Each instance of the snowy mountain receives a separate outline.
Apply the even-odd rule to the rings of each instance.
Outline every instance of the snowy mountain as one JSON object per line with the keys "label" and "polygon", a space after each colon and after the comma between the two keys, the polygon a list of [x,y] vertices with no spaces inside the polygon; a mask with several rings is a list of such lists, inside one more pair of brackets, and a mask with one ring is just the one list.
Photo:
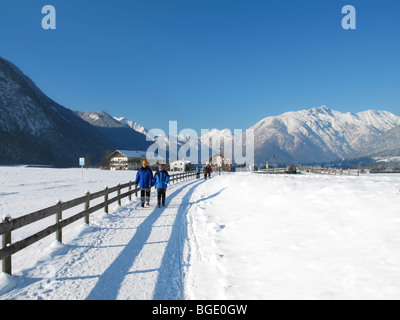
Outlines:
{"label": "snowy mountain", "polygon": [[129,126],[118,121],[103,111],[95,112],[75,112],[60,105],[48,97],[25,75],[12,63],[0,58],[0,163],[5,164],[15,163],[34,164],[49,164],[59,166],[77,166],[79,157],[89,157],[91,165],[98,163],[107,151],[112,151],[116,149],[141,150],[146,150],[151,143],[147,141],[145,135],[133,130]]}
{"label": "snowy mountain", "polygon": [[306,163],[330,161],[345,157],[350,154],[367,146],[388,130],[400,125],[400,118],[392,113],[384,111],[368,111],[357,113],[343,113],[332,110],[325,106],[294,112],[290,112],[277,116],[265,118],[252,127],[255,132],[255,162],[264,162],[268,156],[270,160],[275,153],[277,162],[290,163]]}
{"label": "snowy mountain", "polygon": [[207,133],[201,136],[200,139],[201,143],[208,145],[211,149],[212,145],[212,141],[219,141],[222,147],[224,140],[229,140],[233,138],[233,133],[228,129],[219,130],[217,129],[212,129]]}
{"label": "snowy mountain", "polygon": [[[251,128],[255,130],[255,162],[264,162],[267,158],[271,161],[274,154],[278,163],[298,163],[327,162],[347,157],[363,150],[370,150],[377,139],[400,124],[400,117],[386,111],[375,111],[371,110],[358,113],[342,113],[322,106],[314,109],[286,113],[279,116],[265,118]],[[221,149],[223,153],[223,141],[233,139],[233,132],[227,129],[221,130],[213,129],[200,137],[198,147],[200,152],[202,144],[212,148],[212,140],[221,142]],[[124,118],[113,118],[140,132],[149,132],[141,126]],[[185,137],[178,137],[178,148],[186,142]],[[171,137],[167,136],[164,138],[168,148]],[[386,145],[392,150],[391,144],[379,142]]]}
{"label": "snowy mountain", "polygon": [[151,142],[146,141],[146,135],[135,130],[129,125],[117,120],[107,113],[103,111],[75,111],[75,114],[96,128],[101,134],[105,136],[116,145],[116,149],[146,151],[151,144]]}
{"label": "snowy mountain", "polygon": [[101,136],[95,128],[75,115],[72,111],[58,104],[47,96],[25,75],[13,64],[0,57],[0,163],[5,164],[15,163],[44,164],[51,164],[59,166],[69,166],[78,164],[78,158],[88,155],[93,162],[100,160],[106,150],[115,148],[114,144],[105,137]]}
{"label": "snowy mountain", "polygon": [[[0,164],[23,163],[53,164],[60,166],[76,165],[78,157],[89,155],[93,163],[99,161],[107,150],[123,149],[144,150],[153,142],[146,141],[145,134],[149,131],[136,123],[123,118],[115,118],[104,112],[75,112],[58,104],[47,96],[25,75],[12,63],[0,58]],[[312,109],[286,113],[279,116],[265,118],[253,126],[255,133],[255,162],[263,162],[275,155],[277,163],[302,163],[323,162],[356,155],[369,156],[399,156],[400,152],[398,148],[400,120],[398,116],[386,111],[368,111],[357,113],[342,113],[323,106]],[[231,131],[214,129],[199,138],[199,151],[203,143],[209,147],[213,137],[218,140],[231,138]],[[187,137],[178,137],[178,148],[186,142]],[[164,137],[167,147],[172,137]]]}
{"label": "snowy mountain", "polygon": [[[146,135],[150,136],[148,138],[153,140],[162,144],[166,143],[165,144],[168,148],[172,139],[176,139],[178,147],[179,148],[180,147],[189,141],[190,137],[191,136],[179,134],[176,136],[172,136],[167,134],[167,132],[165,136],[158,136],[154,137],[150,132],[151,131],[147,129],[141,125],[136,122],[129,120],[124,117],[114,117],[115,120],[122,124],[126,126],[128,126],[135,131],[140,133],[146,136]],[[214,129],[213,128],[212,133],[210,132],[211,135],[216,132],[220,132],[220,130]],[[201,150],[201,143],[199,140],[199,150]],[[162,141],[158,140],[160,139],[164,139]]]}
{"label": "snowy mountain", "polygon": [[149,130],[146,129],[146,128],[139,124],[133,121],[129,120],[124,117],[114,117],[115,120],[126,126],[128,126],[132,129],[140,133],[145,135],[147,134]]}
{"label": "snowy mountain", "polygon": [[400,157],[400,127],[397,126],[384,133],[379,137],[375,139],[369,144],[360,150],[348,156],[354,158],[363,158],[370,157],[368,158],[380,157],[384,157],[388,158],[395,157]]}

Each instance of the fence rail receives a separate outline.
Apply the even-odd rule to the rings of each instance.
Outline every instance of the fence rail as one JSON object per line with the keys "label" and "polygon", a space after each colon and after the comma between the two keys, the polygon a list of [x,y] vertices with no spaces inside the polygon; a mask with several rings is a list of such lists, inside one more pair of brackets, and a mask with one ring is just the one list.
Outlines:
{"label": "fence rail", "polygon": [[263,174],[281,174],[285,173],[285,168],[269,168],[267,169],[262,169],[254,171],[253,171],[254,173]]}
{"label": "fence rail", "polygon": [[304,171],[309,173],[327,175],[342,175],[355,176],[359,176],[360,174],[360,170],[356,169],[331,168],[315,167],[303,166],[305,167],[298,167],[299,170]]}
{"label": "fence rail", "polygon": [[[87,192],[84,196],[64,202],[59,201],[56,205],[13,219],[8,215],[4,216],[0,225],[0,235],[2,235],[2,246],[0,250],[0,260],[2,260],[2,272],[12,275],[12,255],[48,236],[55,233],[57,241],[62,242],[62,229],[71,224],[83,218],[85,223],[89,225],[89,215],[104,208],[104,212],[108,213],[108,206],[116,201],[121,207],[121,199],[128,197],[130,201],[133,194],[138,195],[139,188],[131,181],[124,184],[120,184],[111,188],[106,187],[105,189],[94,193]],[[25,227],[33,223],[49,217],[55,216],[55,224],[52,225],[40,231],[17,242],[12,243],[12,231]],[[185,172],[177,174],[171,175],[170,182],[178,182],[195,176],[195,172]],[[84,210],[66,219],[62,218],[63,212],[74,207],[84,204]],[[89,202],[104,196],[104,201],[91,207]],[[114,197],[109,199],[109,195],[116,193]],[[128,191],[121,193],[121,191],[128,188]]]}

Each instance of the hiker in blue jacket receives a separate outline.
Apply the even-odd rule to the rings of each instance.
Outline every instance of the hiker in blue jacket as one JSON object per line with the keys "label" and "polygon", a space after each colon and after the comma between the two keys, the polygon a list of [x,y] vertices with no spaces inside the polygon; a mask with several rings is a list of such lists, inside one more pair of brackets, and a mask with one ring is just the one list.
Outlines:
{"label": "hiker in blue jacket", "polygon": [[145,201],[149,206],[150,204],[150,197],[151,187],[153,184],[153,174],[151,170],[148,166],[148,164],[147,160],[143,160],[142,162],[142,166],[137,173],[135,182],[136,186],[138,183],[141,190],[141,207],[144,207]]}
{"label": "hiker in blue jacket", "polygon": [[196,171],[196,179],[199,179],[200,177],[200,171],[201,173],[200,168],[200,167],[201,166],[197,165],[196,169],[195,173]]}
{"label": "hiker in blue jacket", "polygon": [[165,170],[163,165],[161,164],[160,163],[158,173],[155,173],[154,177],[153,186],[154,184],[157,190],[157,197],[158,201],[157,204],[160,209],[161,203],[163,204],[161,205],[165,206],[165,202],[167,185],[170,180],[170,178],[169,173]]}

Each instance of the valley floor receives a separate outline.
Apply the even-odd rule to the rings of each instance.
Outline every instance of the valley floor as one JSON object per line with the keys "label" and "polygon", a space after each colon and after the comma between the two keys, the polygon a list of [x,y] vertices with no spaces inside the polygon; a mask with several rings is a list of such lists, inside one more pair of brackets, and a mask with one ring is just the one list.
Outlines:
{"label": "valley floor", "polygon": [[[140,208],[137,199],[131,202],[123,201],[122,207],[112,206],[110,214],[100,213],[93,216],[89,227],[79,223],[66,230],[65,244],[54,242],[52,235],[36,246],[30,247],[13,256],[14,275],[10,277],[4,274],[0,275],[0,299],[397,299],[400,295],[400,214],[400,175],[366,175],[359,177],[301,175],[293,176],[238,173],[213,177],[208,181],[192,179],[169,186],[166,208],[155,208],[153,197],[151,207]],[[9,197],[18,197],[13,193],[23,190],[23,186],[8,189],[1,183],[1,195],[0,208],[10,207]],[[112,182],[126,177],[111,177],[111,173],[88,170],[94,185],[103,184],[102,175]],[[66,190],[72,195],[77,192],[78,177]],[[25,171],[27,184],[35,182],[34,173]],[[61,178],[52,184],[64,185]],[[20,193],[22,209],[26,206]],[[29,192],[44,185],[40,183]],[[49,185],[52,193],[56,191]]]}

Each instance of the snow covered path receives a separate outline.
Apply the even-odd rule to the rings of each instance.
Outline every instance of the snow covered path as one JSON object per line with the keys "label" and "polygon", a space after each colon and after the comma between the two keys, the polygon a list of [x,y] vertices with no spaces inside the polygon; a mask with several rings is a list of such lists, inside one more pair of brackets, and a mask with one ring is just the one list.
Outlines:
{"label": "snow covered path", "polygon": [[186,214],[190,207],[189,200],[194,189],[205,181],[191,179],[171,186],[168,190],[166,208],[155,208],[155,192],[152,193],[152,206],[142,209],[136,201],[127,202],[108,215],[104,214],[92,222],[90,227],[83,227],[80,237],[65,245],[54,242],[48,256],[29,270],[24,271],[23,276],[14,276],[10,281],[3,273],[1,282],[9,281],[8,285],[16,288],[1,296],[0,290],[0,299],[166,299],[183,299],[185,295],[183,279],[184,250],[187,231]]}
{"label": "snow covered path", "polygon": [[[57,242],[51,236],[13,256],[14,277],[0,276],[0,299],[212,299],[398,299],[400,295],[400,175],[363,175],[359,177],[308,175],[259,175],[246,173],[217,176],[208,181],[191,179],[168,187],[167,208],[154,208],[156,194],[152,193],[152,206],[141,209],[137,201],[123,200],[122,207],[110,206],[110,214],[99,212],[90,217],[90,228],[80,221],[63,232],[64,245]],[[17,199],[14,212],[23,212],[28,203],[20,186],[5,188],[3,194],[15,192],[0,199],[0,204],[5,208],[12,208],[10,199]],[[86,184],[104,185],[104,181],[127,179],[120,173],[114,177],[111,172],[88,171],[92,176]],[[58,174],[56,183],[48,183],[54,197],[56,185],[70,175],[70,171],[51,171]],[[72,187],[66,189],[72,194],[82,194],[75,179],[70,179]],[[40,199],[41,190],[29,189],[30,200],[36,195],[38,205],[45,200]],[[31,174],[29,183],[37,182],[36,171],[23,171]]]}

